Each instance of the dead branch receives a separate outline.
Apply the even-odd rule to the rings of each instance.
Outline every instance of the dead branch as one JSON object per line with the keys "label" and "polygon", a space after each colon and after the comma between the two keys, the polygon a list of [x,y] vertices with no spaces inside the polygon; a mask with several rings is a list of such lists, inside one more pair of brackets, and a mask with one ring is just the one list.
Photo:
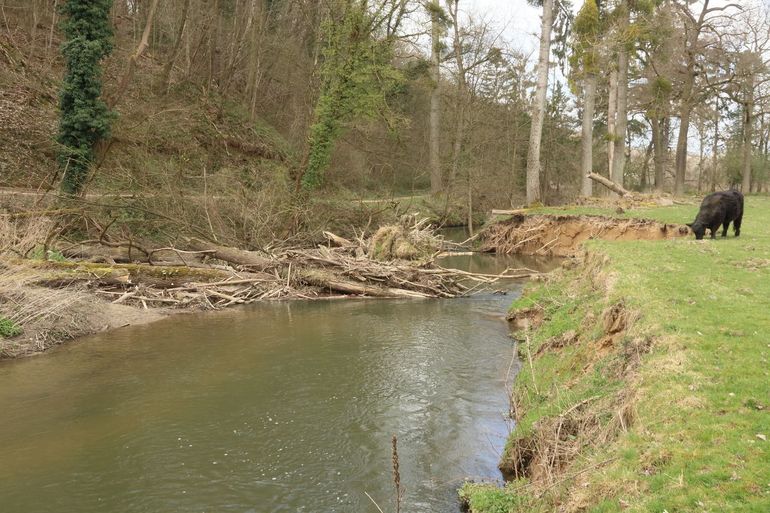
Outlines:
{"label": "dead branch", "polygon": [[590,179],[606,187],[612,191],[616,193],[622,197],[630,194],[630,192],[625,189],[620,185],[610,180],[605,177],[595,173],[590,173],[586,176]]}

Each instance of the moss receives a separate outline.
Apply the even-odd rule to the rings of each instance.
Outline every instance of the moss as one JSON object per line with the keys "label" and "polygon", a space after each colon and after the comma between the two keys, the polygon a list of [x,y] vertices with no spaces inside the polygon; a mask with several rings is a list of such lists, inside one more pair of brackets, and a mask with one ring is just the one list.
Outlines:
{"label": "moss", "polygon": [[189,281],[214,281],[230,275],[215,269],[194,268],[183,266],[157,266],[145,264],[114,264],[110,265],[101,263],[22,260],[17,262],[34,269],[50,271],[44,274],[46,280],[65,278],[69,276],[87,273],[96,277],[113,275],[138,276],[160,279],[183,278]]}

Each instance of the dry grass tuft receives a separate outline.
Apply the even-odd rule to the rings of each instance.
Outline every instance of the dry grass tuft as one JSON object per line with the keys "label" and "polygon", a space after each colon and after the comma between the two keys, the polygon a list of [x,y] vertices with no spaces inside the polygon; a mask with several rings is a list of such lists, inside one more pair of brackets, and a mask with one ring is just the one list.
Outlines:
{"label": "dry grass tuft", "polygon": [[57,223],[51,217],[32,215],[21,215],[3,212],[0,216],[0,255],[7,254],[14,254],[18,256],[25,257],[37,248],[45,245],[51,238],[56,228]]}

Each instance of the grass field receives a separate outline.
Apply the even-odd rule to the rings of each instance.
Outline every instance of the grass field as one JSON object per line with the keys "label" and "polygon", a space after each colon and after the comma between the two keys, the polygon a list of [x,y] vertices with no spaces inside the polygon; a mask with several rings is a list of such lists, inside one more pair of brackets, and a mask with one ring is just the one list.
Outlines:
{"label": "grass field", "polygon": [[[741,237],[724,239],[697,241],[692,238],[658,242],[590,242],[589,247],[594,256],[591,265],[564,272],[543,284],[535,284],[528,295],[514,304],[514,308],[537,306],[546,312],[546,321],[520,349],[523,366],[514,388],[521,416],[509,442],[507,458],[522,448],[538,447],[527,476],[509,483],[505,489],[468,484],[461,492],[475,513],[519,511],[664,512],[770,512],[770,198],[748,197]],[[644,217],[667,222],[691,222],[698,208],[694,205],[626,211],[623,217]],[[621,305],[626,327],[611,336],[607,321],[611,307]],[[573,212],[614,215],[609,209],[577,209]],[[572,342],[557,348],[562,333],[574,331]]]}

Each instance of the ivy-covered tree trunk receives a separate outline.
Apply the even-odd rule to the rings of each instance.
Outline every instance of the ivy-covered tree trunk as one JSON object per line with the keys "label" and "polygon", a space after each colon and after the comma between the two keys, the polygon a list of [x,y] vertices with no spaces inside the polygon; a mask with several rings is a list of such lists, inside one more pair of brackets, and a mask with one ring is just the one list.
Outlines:
{"label": "ivy-covered tree trunk", "polygon": [[[392,117],[386,100],[403,81],[403,75],[391,64],[393,42],[390,38],[378,39],[372,31],[372,19],[366,3],[359,0],[338,0],[332,10],[333,16],[325,21],[322,28],[324,41],[322,56],[320,93],[315,107],[314,122],[310,128],[307,157],[300,179],[301,187],[306,190],[315,189],[323,183],[323,175],[330,165],[333,149],[348,123],[359,118]],[[397,120],[387,119],[389,126],[393,126]]]}
{"label": "ivy-covered tree trunk", "polygon": [[112,31],[109,18],[112,0],[66,0],[61,9],[63,15],[62,28],[66,40],[61,47],[67,65],[60,96],[60,121],[58,141],[61,145],[59,160],[63,173],[61,188],[65,194],[78,194],[83,190],[95,155],[95,146],[109,135],[110,123],[112,116],[107,106],[102,99],[101,62],[112,50]]}

